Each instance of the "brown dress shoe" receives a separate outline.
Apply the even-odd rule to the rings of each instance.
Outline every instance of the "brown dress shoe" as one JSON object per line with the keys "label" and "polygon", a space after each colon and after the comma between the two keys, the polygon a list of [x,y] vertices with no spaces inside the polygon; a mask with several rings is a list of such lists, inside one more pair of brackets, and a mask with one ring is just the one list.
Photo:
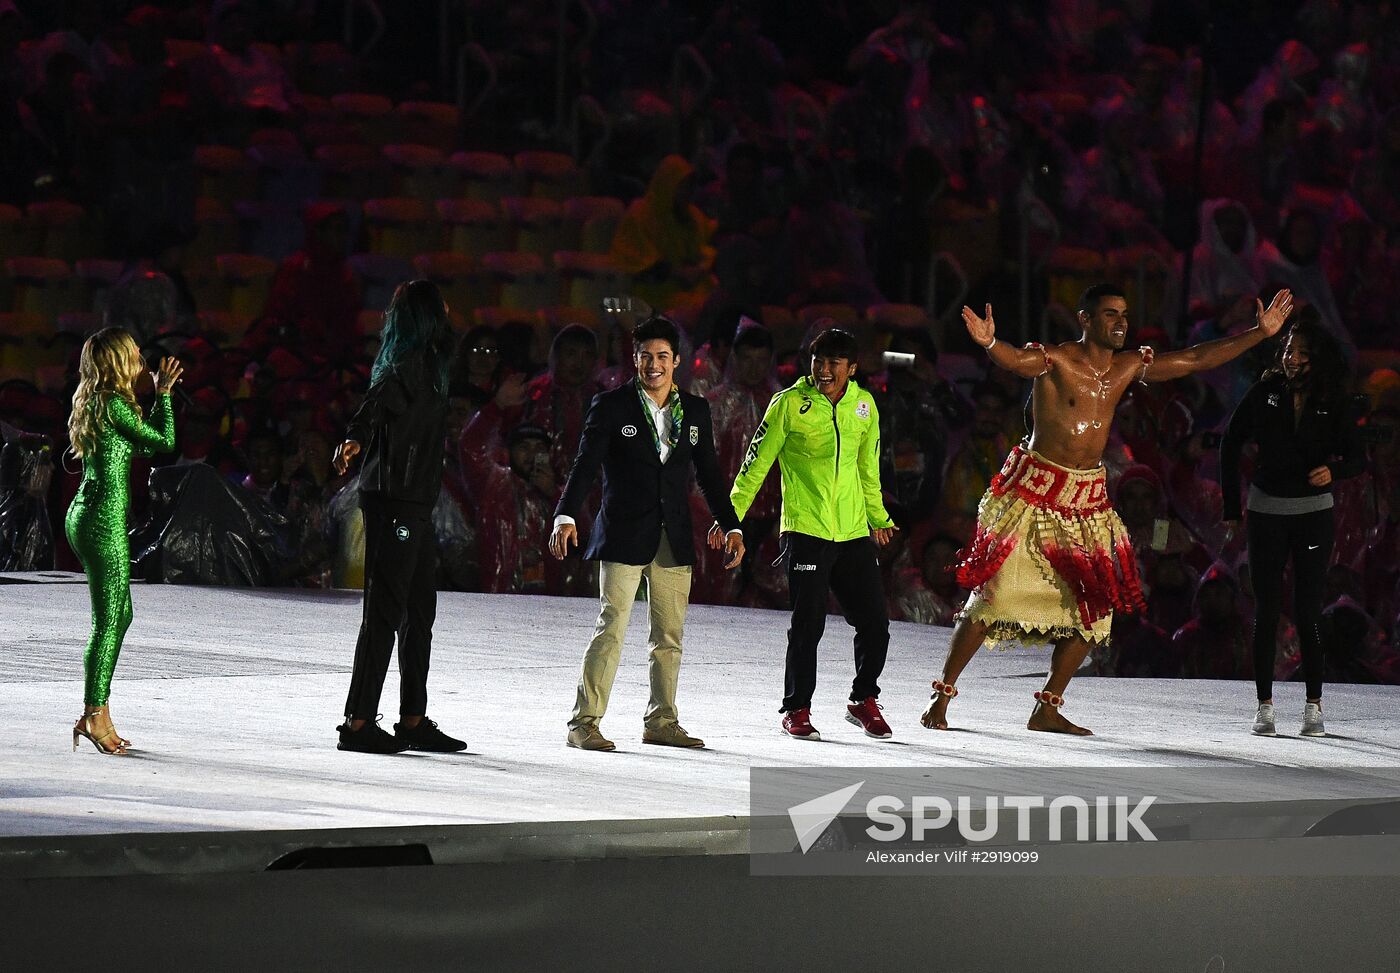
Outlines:
{"label": "brown dress shoe", "polygon": [[591,751],[610,751],[615,750],[615,744],[603,737],[597,726],[593,724],[587,724],[576,727],[570,728],[567,739],[567,746],[574,748]]}
{"label": "brown dress shoe", "polygon": [[658,727],[645,729],[642,738],[642,743],[688,748],[704,748],[704,740],[688,735],[677,722]]}

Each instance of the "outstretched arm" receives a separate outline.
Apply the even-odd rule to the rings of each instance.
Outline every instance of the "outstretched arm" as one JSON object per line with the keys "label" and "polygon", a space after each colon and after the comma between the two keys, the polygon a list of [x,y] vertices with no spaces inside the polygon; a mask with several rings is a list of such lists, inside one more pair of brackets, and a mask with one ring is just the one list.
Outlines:
{"label": "outstretched arm", "polygon": [[980,318],[966,305],[962,311],[962,319],[973,341],[986,350],[994,365],[1026,378],[1034,378],[1046,373],[1052,364],[1050,354],[1039,345],[1029,345],[1024,348],[1015,348],[996,339],[991,305],[985,305],[986,318]]}
{"label": "outstretched arm", "polygon": [[1222,522],[1240,521],[1241,515],[1240,458],[1244,445],[1256,435],[1258,410],[1263,393],[1261,383],[1255,383],[1245,395],[1230,418],[1220,444],[1220,481],[1222,492]]}
{"label": "outstretched arm", "polygon": [[1293,309],[1291,291],[1284,289],[1278,292],[1267,309],[1257,300],[1256,326],[1242,333],[1193,346],[1182,350],[1157,354],[1143,379],[1149,382],[1165,382],[1201,371],[1207,371],[1225,364],[1264,340],[1277,334]]}

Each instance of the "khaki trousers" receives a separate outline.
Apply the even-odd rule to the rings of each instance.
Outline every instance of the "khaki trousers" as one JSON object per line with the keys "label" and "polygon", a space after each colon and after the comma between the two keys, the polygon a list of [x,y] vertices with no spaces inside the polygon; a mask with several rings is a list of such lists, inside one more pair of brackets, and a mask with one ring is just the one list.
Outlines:
{"label": "khaki trousers", "polygon": [[591,724],[595,725],[604,717],[617,669],[622,646],[640,581],[645,578],[650,619],[649,652],[650,701],[644,716],[645,728],[652,729],[678,722],[675,701],[682,648],[683,627],[688,604],[692,567],[677,564],[663,529],[657,554],[649,565],[633,565],[603,561],[600,568],[601,609],[592,638],[585,654],[570,728]]}

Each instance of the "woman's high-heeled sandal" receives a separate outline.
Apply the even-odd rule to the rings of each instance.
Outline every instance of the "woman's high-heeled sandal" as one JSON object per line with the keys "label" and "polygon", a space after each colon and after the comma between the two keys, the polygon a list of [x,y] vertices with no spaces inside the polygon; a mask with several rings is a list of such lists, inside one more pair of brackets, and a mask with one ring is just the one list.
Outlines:
{"label": "woman's high-heeled sandal", "polygon": [[[118,739],[123,747],[130,749],[132,745],[131,741],[118,733]],[[110,721],[110,707],[108,707],[107,712]],[[115,727],[113,723],[113,729],[115,733]]]}
{"label": "woman's high-heeled sandal", "polygon": [[73,750],[77,750],[79,737],[87,738],[100,753],[111,755],[126,755],[128,744],[120,737],[109,722],[105,732],[94,733],[93,717],[105,711],[105,707],[82,715],[73,725]]}

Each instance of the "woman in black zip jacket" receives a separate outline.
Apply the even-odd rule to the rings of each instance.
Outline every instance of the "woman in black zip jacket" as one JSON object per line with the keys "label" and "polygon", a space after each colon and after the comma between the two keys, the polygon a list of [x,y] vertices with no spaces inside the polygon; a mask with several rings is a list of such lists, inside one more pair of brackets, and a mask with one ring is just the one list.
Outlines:
{"label": "woman in black zip jacket", "polygon": [[[344,722],[339,728],[339,750],[393,754],[408,749],[435,752],[465,750],[465,742],[446,736],[426,714],[426,684],[436,606],[436,552],[431,516],[441,488],[447,410],[447,380],[452,338],[445,302],[433,282],[416,280],[399,285],[385,313],[380,350],[372,368],[370,388],[334,458],[335,469],[343,474],[357,455],[364,454],[358,483],[365,528],[365,574],[363,610]],[[399,720],[392,736],[378,726],[378,705],[396,633],[398,637],[401,703]]]}
{"label": "woman in black zip jacket", "polygon": [[1247,549],[1255,597],[1253,652],[1258,704],[1253,733],[1276,736],[1272,684],[1285,564],[1292,557],[1294,578],[1294,620],[1300,637],[1306,696],[1301,735],[1325,735],[1321,709],[1323,655],[1319,630],[1325,573],[1330,561],[1334,534],[1332,482],[1359,474],[1365,465],[1355,411],[1348,393],[1347,370],[1340,349],[1309,307],[1289,331],[1278,360],[1247,393],[1231,417],[1221,443],[1221,476],[1224,520],[1233,526],[1240,518],[1239,456],[1246,441],[1258,445],[1255,466],[1247,497]]}

